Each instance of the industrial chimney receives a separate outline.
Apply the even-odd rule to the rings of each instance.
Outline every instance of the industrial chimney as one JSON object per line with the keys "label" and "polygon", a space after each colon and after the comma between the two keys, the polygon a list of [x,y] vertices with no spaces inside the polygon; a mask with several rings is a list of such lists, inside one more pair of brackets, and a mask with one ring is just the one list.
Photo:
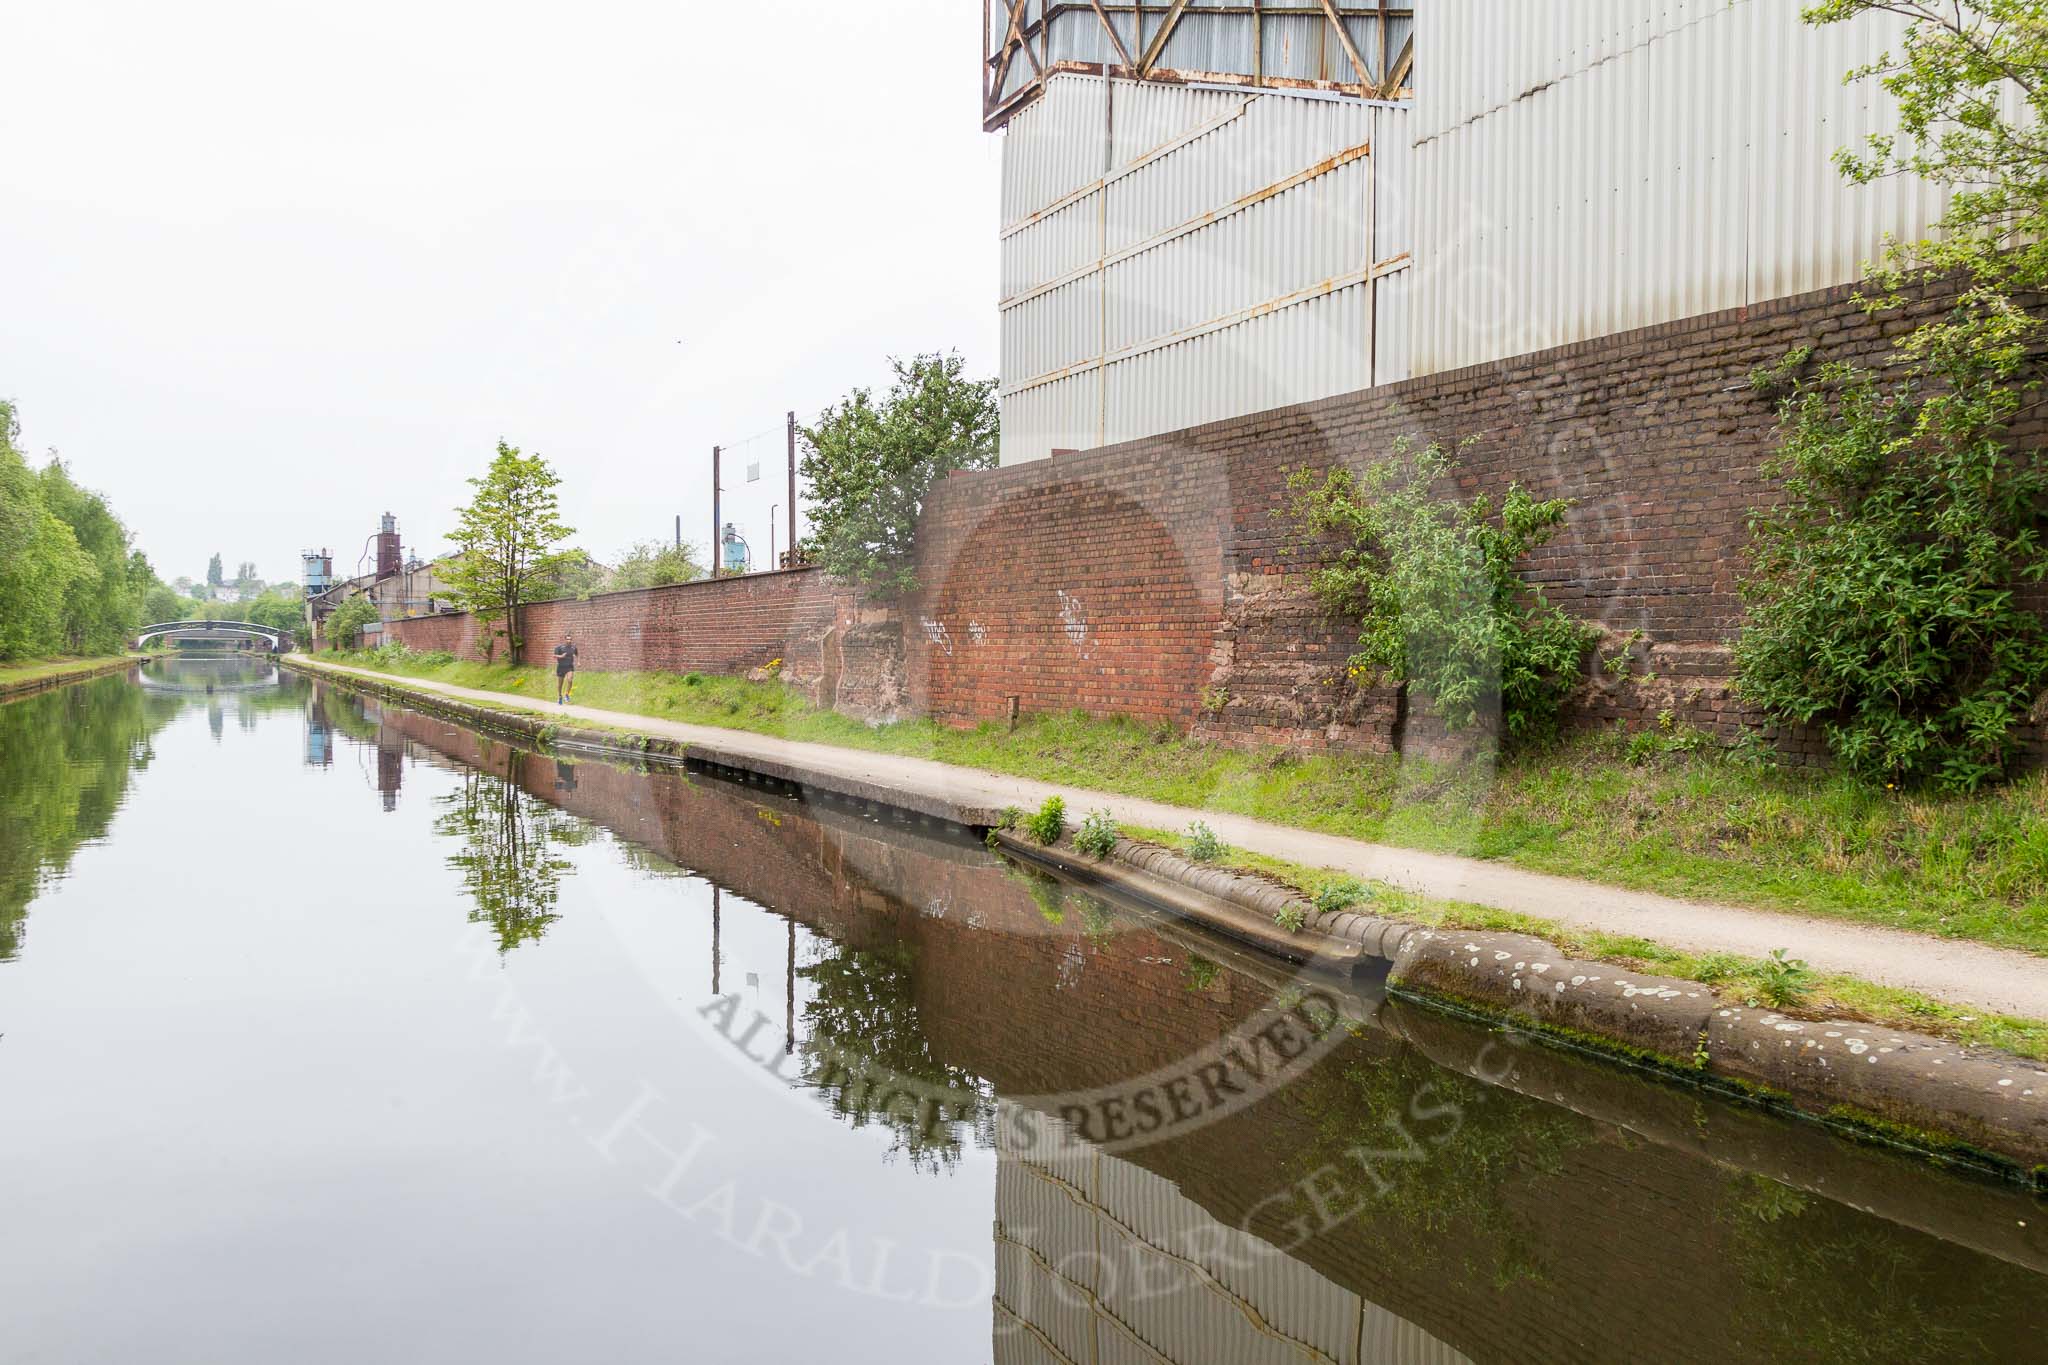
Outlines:
{"label": "industrial chimney", "polygon": [[379,533],[376,538],[376,574],[380,580],[401,572],[400,543],[395,517],[387,511],[381,518]]}

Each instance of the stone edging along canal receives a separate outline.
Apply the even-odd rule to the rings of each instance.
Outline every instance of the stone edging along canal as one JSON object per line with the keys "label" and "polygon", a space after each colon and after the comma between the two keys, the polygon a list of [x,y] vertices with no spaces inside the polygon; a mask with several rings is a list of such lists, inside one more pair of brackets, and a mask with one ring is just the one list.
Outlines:
{"label": "stone edging along canal", "polygon": [[0,684],[0,702],[8,701],[134,667],[141,661],[140,656],[120,656],[32,678]]}
{"label": "stone edging along canal", "polygon": [[[1828,1122],[1838,1128],[2048,1188],[2048,1066],[1931,1037],[1857,1022],[1805,1019],[1728,1000],[1703,984],[1564,957],[1556,947],[1533,936],[1430,928],[1348,911],[1327,915],[1275,883],[1194,864],[1168,849],[1124,839],[1107,859],[1085,857],[1066,840],[1048,849],[999,828],[1003,815],[914,789],[820,774],[733,750],[619,730],[550,722],[544,713],[476,704],[324,667],[288,654],[279,662],[332,681],[486,729],[565,749],[614,758],[657,760],[774,779],[798,787],[992,830],[992,844],[1076,881],[1110,886],[1282,958],[1349,972],[1385,960],[1390,993],[1526,1031],[1546,1041],[1619,1060],[1719,1092]],[[1302,914],[1302,930],[1290,933],[1275,921],[1283,911]]]}

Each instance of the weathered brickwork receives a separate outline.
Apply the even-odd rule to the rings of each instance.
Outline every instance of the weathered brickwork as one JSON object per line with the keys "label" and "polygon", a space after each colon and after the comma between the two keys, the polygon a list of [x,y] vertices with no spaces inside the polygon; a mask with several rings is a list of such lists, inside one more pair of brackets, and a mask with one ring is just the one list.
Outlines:
{"label": "weathered brickwork", "polygon": [[[890,611],[804,570],[531,607],[527,632],[537,643],[575,632],[587,667],[747,672],[776,657],[813,699],[872,719],[924,713],[956,724],[1068,708],[1169,723],[1230,742],[1381,751],[1436,742],[1427,715],[1407,716],[1394,689],[1355,687],[1345,675],[1354,630],[1328,619],[1304,584],[1316,547],[1297,545],[1283,514],[1290,471],[1363,464],[1406,439],[1458,448],[1460,491],[1498,495],[1516,481],[1536,496],[1572,499],[1569,523],[1529,568],[1554,601],[1607,632],[1573,713],[1579,721],[1653,725],[1661,714],[1728,739],[1759,723],[1731,695],[1729,646],[1742,616],[1737,586],[1747,513],[1770,494],[1760,467],[1774,443],[1775,405],[1748,385],[1749,374],[1805,344],[1825,359],[1880,360],[1896,336],[1941,305],[1936,297],[1880,319],[1864,314],[1847,288],[1662,325],[1514,359],[1011,468],[953,476],[933,494],[920,532],[920,592]],[[467,616],[399,623],[393,633],[412,647],[475,652]],[[1813,735],[1772,735],[1792,754],[1818,754]],[[1628,666],[1600,667],[1625,649]]]}

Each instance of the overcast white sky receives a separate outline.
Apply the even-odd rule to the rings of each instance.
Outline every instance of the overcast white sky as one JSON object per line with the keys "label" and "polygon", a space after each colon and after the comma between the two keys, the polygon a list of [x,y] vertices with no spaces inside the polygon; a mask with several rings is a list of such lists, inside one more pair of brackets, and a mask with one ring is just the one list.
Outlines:
{"label": "overcast white sky", "polygon": [[998,139],[979,130],[976,10],[962,1],[549,3],[352,0],[344,5],[0,0],[0,395],[17,403],[26,452],[57,448],[83,483],[106,492],[164,578],[202,575],[209,553],[255,561],[266,579],[296,577],[301,548],[327,545],[350,573],[381,511],[396,513],[408,548],[433,554],[500,436],[555,462],[578,542],[605,559],[633,540],[668,536],[680,511],[687,540],[707,541],[709,447],[761,433],[762,483],[744,483],[745,452],[730,457],[727,504],[765,561],[769,503],[782,501],[782,412],[811,412],[852,386],[886,379],[886,355],[957,346],[978,374],[995,372]]}

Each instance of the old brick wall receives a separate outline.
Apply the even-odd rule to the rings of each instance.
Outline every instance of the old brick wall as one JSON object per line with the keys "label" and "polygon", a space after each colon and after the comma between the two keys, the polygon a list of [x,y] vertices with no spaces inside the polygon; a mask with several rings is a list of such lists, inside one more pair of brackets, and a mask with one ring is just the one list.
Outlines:
{"label": "old brick wall", "polygon": [[[1943,306],[1940,296],[1918,298],[1901,312],[1873,319],[1844,288],[1661,325],[1495,363],[987,473],[956,475],[939,489],[924,523],[924,591],[907,634],[907,669],[919,705],[956,722],[1001,714],[1008,694],[1029,710],[1071,706],[1187,725],[1230,741],[1277,741],[1305,747],[1387,749],[1399,739],[1395,695],[1351,686],[1343,664],[1356,633],[1328,620],[1302,584],[1316,550],[1298,545],[1282,515],[1290,470],[1361,465],[1407,439],[1458,448],[1460,492],[1500,494],[1517,481],[1535,497],[1573,500],[1567,527],[1533,558],[1529,576],[1566,609],[1609,633],[1596,662],[1615,656],[1640,631],[1625,678],[1595,667],[1575,711],[1580,720],[1651,724],[1660,712],[1728,738],[1757,723],[1731,697],[1729,644],[1742,617],[1737,585],[1747,512],[1770,494],[1760,466],[1774,445],[1775,403],[1750,387],[1748,375],[1806,344],[1822,359],[1881,360],[1897,335]],[[1812,736],[1777,736],[1793,750],[1816,751]]]}
{"label": "old brick wall", "polygon": [[[1358,687],[1345,674],[1355,629],[1327,618],[1304,584],[1318,549],[1298,544],[1282,514],[1291,470],[1363,465],[1406,439],[1458,448],[1460,492],[1500,494],[1517,481],[1535,497],[1572,499],[1568,525],[1528,568],[1552,599],[1607,633],[1573,713],[1580,722],[1654,725],[1660,713],[1728,739],[1759,723],[1731,695],[1729,645],[1742,617],[1737,585],[1747,512],[1770,495],[1760,467],[1775,442],[1775,403],[1749,386],[1748,375],[1806,344],[1822,359],[1881,360],[1895,337],[1943,305],[1935,295],[1879,319],[1863,313],[1846,287],[1671,323],[1500,362],[1005,469],[955,475],[934,491],[920,531],[920,592],[892,608],[865,601],[810,569],[530,607],[527,631],[538,649],[573,631],[587,667],[742,673],[782,656],[787,677],[815,700],[871,719],[924,714],[957,724],[1061,708],[1169,723],[1234,743],[1280,743],[1300,748],[1385,750],[1434,741],[1428,716],[1405,716],[1393,689]],[[474,654],[473,628],[465,615],[397,623],[393,634],[412,647]],[[1820,752],[1813,735],[1772,735],[1795,755]],[[1598,666],[1626,650],[1626,668]]]}

